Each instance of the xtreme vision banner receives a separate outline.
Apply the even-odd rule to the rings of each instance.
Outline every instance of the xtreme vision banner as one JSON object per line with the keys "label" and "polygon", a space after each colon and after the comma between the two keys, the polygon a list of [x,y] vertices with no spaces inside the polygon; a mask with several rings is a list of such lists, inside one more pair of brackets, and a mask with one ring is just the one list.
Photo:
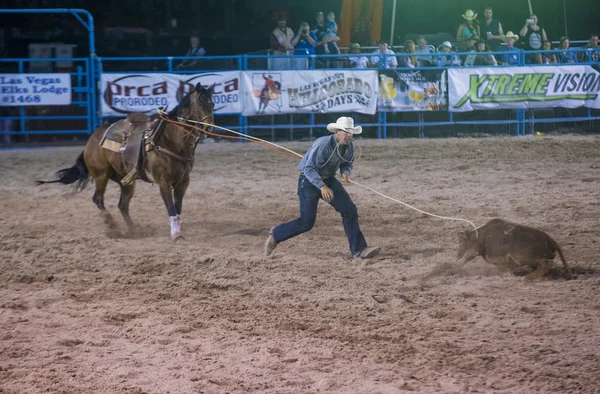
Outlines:
{"label": "xtreme vision banner", "polygon": [[600,108],[600,74],[588,65],[568,65],[560,66],[467,68],[448,68],[448,77],[449,111],[462,112],[485,109],[536,108],[550,108],[555,107],[574,108],[583,106],[591,108]]}

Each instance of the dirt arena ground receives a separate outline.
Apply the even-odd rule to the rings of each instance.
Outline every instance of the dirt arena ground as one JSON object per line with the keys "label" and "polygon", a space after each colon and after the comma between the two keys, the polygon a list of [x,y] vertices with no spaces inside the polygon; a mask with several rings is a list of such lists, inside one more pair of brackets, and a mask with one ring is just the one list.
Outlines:
{"label": "dirt arena ground", "polygon": [[[185,244],[174,245],[170,240],[168,218],[156,185],[138,183],[131,214],[142,230],[137,237],[128,237],[117,208],[118,188],[112,183],[106,196],[107,206],[122,227],[109,232],[91,198],[94,186],[71,198],[67,185],[34,186],[34,179],[50,179],[56,170],[73,164],[82,147],[0,151],[0,393],[454,393],[600,393],[600,136],[564,136],[556,137],[359,141],[364,153],[355,166],[354,180],[430,212],[471,219],[479,226],[495,216],[544,229],[560,243],[577,277],[570,281],[560,278],[558,268],[550,280],[528,283],[520,276],[502,273],[479,258],[460,268],[456,266],[457,233],[469,225],[427,217],[354,185],[347,187],[358,207],[362,229],[369,243],[384,248],[373,261],[351,261],[340,217],[325,202],[320,205],[316,227],[310,232],[279,245],[272,257],[263,257],[263,244],[272,225],[297,217],[297,162],[254,144],[215,143],[199,145],[192,181],[184,205]],[[309,143],[285,144],[303,154]]]}

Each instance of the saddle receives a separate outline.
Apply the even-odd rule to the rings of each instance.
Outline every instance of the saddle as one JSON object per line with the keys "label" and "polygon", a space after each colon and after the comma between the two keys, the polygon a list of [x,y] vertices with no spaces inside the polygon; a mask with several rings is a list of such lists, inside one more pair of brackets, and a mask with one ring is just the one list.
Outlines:
{"label": "saddle", "polygon": [[141,175],[144,180],[151,181],[147,175],[145,169],[145,153],[152,149],[152,142],[160,127],[159,119],[153,119],[142,113],[129,113],[125,119],[116,122],[109,126],[100,142],[100,147],[120,154],[123,171],[126,175],[120,182],[125,185],[130,184]]}

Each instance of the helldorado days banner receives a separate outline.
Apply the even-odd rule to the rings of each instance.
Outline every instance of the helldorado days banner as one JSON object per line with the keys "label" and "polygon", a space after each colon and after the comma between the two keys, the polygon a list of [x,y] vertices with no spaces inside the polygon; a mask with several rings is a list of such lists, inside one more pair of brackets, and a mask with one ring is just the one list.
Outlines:
{"label": "helldorado days banner", "polygon": [[546,108],[557,107],[574,108],[583,106],[591,108],[600,108],[600,74],[588,65],[559,66],[550,66],[498,68],[480,68],[468,69],[452,68],[448,69],[449,111],[460,112],[485,109],[520,108]]}
{"label": "helldorado days banner", "polygon": [[240,72],[236,71],[183,75],[163,73],[145,74],[102,74],[101,80],[102,86],[101,110],[103,116],[123,116],[130,112],[141,112],[152,114],[160,107],[171,109],[175,107],[183,97],[199,82],[204,86],[210,86],[214,84],[213,99],[215,106],[214,113],[240,113],[242,109],[240,86]]}
{"label": "helldorado days banner", "polygon": [[243,73],[244,95],[243,116],[269,114],[307,113],[358,112],[368,114],[374,114],[376,110],[378,91],[377,71],[373,70],[310,70],[306,71],[248,71]]}

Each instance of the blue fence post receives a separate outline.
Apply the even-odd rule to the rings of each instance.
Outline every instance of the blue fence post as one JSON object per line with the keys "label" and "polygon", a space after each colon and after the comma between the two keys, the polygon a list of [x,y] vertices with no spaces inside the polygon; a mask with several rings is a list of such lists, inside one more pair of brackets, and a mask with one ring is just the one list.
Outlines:
{"label": "blue fence post", "polygon": [[[26,141],[29,142],[29,136],[27,132],[26,134],[25,121],[25,107],[21,105],[19,108],[20,120],[20,131],[25,134]],[[22,60],[19,60],[18,65],[18,69],[20,74],[24,73],[24,65]]]}
{"label": "blue fence post", "polygon": [[[238,119],[239,131],[244,135],[249,135],[248,121],[247,117],[242,114],[239,114]],[[238,57],[238,70],[243,71],[248,69],[248,55],[242,55]],[[242,139],[243,143],[248,141],[246,139]],[[244,100],[243,96],[241,99]]]}

